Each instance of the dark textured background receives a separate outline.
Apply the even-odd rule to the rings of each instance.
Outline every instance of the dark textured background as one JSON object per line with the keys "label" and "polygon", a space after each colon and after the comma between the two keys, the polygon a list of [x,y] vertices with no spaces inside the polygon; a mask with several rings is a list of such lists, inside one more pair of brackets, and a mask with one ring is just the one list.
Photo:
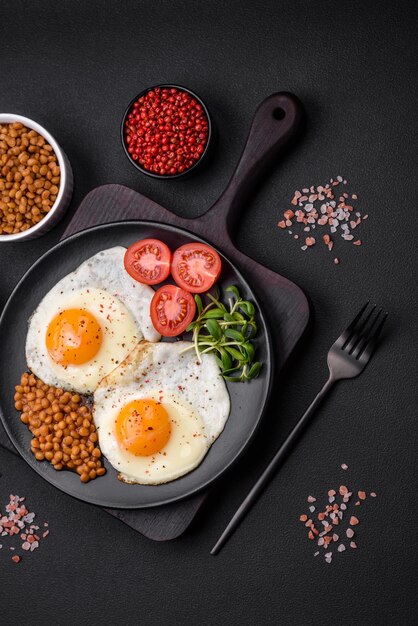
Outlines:
{"label": "dark textured background", "polygon": [[[203,2],[199,1],[65,2],[3,0],[0,5],[0,110],[31,116],[46,126],[64,147],[73,165],[76,187],[67,223],[83,196],[92,188],[107,181],[127,184],[187,217],[199,214],[212,203],[224,186],[240,152],[255,107],[269,92],[292,90],[304,101],[310,119],[305,137],[279,165],[245,209],[237,239],[243,250],[304,287],[315,308],[312,329],[283,378],[280,404],[272,406],[252,450],[225,480],[186,535],[170,543],[154,544],[97,509],[60,494],[9,452],[0,450],[0,500],[2,506],[10,492],[25,495],[39,517],[50,521],[51,535],[17,567],[3,547],[0,555],[2,623],[9,624],[17,613],[27,624],[162,624],[253,625],[282,624],[300,626],[326,623],[410,626],[418,624],[417,588],[416,418],[416,254],[417,16],[416,3],[340,1]],[[214,161],[191,180],[162,182],[142,177],[127,161],[119,142],[119,120],[130,97],[148,85],[166,81],[177,82],[196,90],[207,102],[220,133]],[[340,384],[273,483],[222,553],[214,559],[208,551],[267,459],[317,391],[326,375],[325,351],[367,297],[383,304],[391,313],[383,344],[369,369],[359,379]],[[320,183],[337,174],[345,176],[370,217],[361,231],[365,246],[339,245],[336,251],[342,262],[337,268],[320,246],[304,254],[290,236],[276,229],[279,213],[297,187]],[[358,530],[358,549],[337,556],[330,566],[312,556],[313,550],[297,520],[308,493],[318,493],[341,481],[378,492],[378,499],[366,501]],[[1,245],[0,301],[3,305],[16,282],[33,261],[58,241],[66,222],[41,239],[17,245]],[[343,461],[351,467],[345,474],[338,467]]]}

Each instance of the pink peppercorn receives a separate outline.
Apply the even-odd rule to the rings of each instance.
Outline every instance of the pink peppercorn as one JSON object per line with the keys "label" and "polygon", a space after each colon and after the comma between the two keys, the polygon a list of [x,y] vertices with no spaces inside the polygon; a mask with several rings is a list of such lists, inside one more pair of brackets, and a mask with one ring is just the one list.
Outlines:
{"label": "pink peppercorn", "polygon": [[201,157],[204,152],[208,140],[209,128],[209,121],[203,106],[196,98],[186,91],[173,87],[157,87],[150,90],[136,101],[128,114],[125,122],[124,135],[127,150],[132,159],[141,167],[151,173],[158,175],[178,175],[191,168]]}

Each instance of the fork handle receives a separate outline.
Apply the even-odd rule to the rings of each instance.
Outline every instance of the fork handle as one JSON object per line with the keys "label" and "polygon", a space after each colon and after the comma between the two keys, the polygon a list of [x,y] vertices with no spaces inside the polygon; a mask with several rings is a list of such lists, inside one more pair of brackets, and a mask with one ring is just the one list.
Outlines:
{"label": "fork handle", "polygon": [[228,539],[233,533],[247,512],[257,500],[263,490],[267,485],[299,436],[320,404],[336,381],[331,375],[328,380],[300,419],[290,432],[260,477],[253,486],[232,518],[210,553],[215,556],[221,549]]}

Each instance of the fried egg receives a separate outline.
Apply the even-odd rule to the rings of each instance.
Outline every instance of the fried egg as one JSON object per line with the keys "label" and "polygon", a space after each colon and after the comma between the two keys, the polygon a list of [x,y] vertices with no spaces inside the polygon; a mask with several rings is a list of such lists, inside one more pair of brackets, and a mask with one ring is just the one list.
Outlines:
{"label": "fried egg", "polygon": [[82,393],[92,393],[102,378],[120,364],[142,339],[152,342],[159,341],[160,335],[155,331],[149,315],[150,303],[154,292],[151,287],[137,282],[126,273],[123,261],[126,248],[119,246],[100,252],[87,260],[74,271],[63,278],[45,295],[30,319],[26,343],[26,355],[27,363],[32,372],[48,384]]}
{"label": "fried egg", "polygon": [[212,444],[222,431],[228,418],[230,410],[230,398],[213,354],[202,355],[202,363],[198,362],[194,351],[191,342],[180,341],[175,343],[166,342],[157,344],[141,342],[124,362],[103,379],[94,394],[93,416],[97,429],[101,451],[110,463],[119,473],[119,479],[129,483],[152,484],[166,483],[190,472],[199,465]]}

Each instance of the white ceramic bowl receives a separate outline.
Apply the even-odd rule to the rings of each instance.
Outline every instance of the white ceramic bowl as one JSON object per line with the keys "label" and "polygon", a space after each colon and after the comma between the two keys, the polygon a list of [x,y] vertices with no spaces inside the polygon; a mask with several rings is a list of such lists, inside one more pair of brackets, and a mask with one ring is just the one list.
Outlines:
{"label": "white ceramic bowl", "polygon": [[42,220],[27,230],[19,233],[11,234],[0,234],[0,243],[13,242],[32,239],[41,236],[51,229],[63,216],[71,200],[73,189],[73,175],[70,163],[67,157],[56,141],[46,129],[36,122],[24,116],[8,113],[0,113],[0,124],[20,122],[25,126],[36,131],[45,138],[47,142],[51,145],[57,157],[60,170],[60,184],[58,194],[55,202],[50,210]]}

